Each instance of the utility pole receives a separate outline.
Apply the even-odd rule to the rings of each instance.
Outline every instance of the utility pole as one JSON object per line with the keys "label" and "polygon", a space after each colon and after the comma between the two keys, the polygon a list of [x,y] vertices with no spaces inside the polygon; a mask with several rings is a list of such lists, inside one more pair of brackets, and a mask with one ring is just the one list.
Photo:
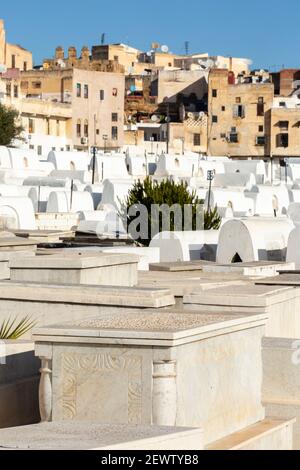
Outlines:
{"label": "utility pole", "polygon": [[208,198],[207,211],[210,212],[210,206],[211,194],[211,190],[212,182],[214,178],[214,171],[212,170],[208,170],[207,173],[207,180],[209,181],[209,185]]}
{"label": "utility pole", "polygon": [[95,145],[93,148],[93,155],[92,172],[92,184],[94,184],[95,180],[95,170],[96,156],[96,152],[97,150]]}

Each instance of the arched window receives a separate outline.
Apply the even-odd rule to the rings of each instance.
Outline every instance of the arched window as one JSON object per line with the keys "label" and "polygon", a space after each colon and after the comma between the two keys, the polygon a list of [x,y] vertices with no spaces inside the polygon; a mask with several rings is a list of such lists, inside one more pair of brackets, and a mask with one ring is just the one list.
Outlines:
{"label": "arched window", "polygon": [[24,168],[28,168],[28,159],[29,158],[25,157],[24,156],[23,161]]}
{"label": "arched window", "polygon": [[75,163],[72,161],[70,161],[70,169],[71,171],[75,171],[76,169]]}

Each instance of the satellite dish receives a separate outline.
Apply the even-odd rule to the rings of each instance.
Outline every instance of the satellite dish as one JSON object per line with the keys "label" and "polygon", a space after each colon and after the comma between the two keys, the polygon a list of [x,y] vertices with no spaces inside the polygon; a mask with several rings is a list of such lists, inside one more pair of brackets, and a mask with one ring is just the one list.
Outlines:
{"label": "satellite dish", "polygon": [[149,51],[145,54],[149,57],[153,56],[152,55],[152,51]]}
{"label": "satellite dish", "polygon": [[189,118],[193,118],[194,116],[195,115],[191,112],[188,112],[187,115]]}
{"label": "satellite dish", "polygon": [[211,60],[213,59],[208,59],[207,62],[207,66],[208,68],[212,68],[215,64],[215,61]]}
{"label": "satellite dish", "polygon": [[198,62],[200,66],[203,70],[208,70],[214,66],[216,62],[211,59],[203,60],[204,59],[199,59]]}
{"label": "satellite dish", "polygon": [[155,123],[156,122],[159,120],[158,116],[154,115],[151,116],[151,121]]}
{"label": "satellite dish", "polygon": [[202,118],[205,116],[205,112],[201,111],[199,114],[199,117]]}
{"label": "satellite dish", "polygon": [[167,45],[163,45],[161,46],[161,50],[163,53],[167,53],[169,51],[169,47]]}
{"label": "satellite dish", "polygon": [[61,59],[60,58],[57,62],[58,64],[61,68],[65,68],[66,66],[65,62]]}
{"label": "satellite dish", "polygon": [[0,64],[0,73],[6,73],[7,69],[6,65],[2,64]]}

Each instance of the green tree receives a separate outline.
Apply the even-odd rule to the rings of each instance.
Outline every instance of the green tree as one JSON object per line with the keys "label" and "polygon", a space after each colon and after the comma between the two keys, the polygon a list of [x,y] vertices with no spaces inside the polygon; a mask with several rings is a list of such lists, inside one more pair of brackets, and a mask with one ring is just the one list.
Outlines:
{"label": "green tree", "polygon": [[22,126],[18,122],[18,115],[19,117],[18,111],[12,108],[7,107],[1,104],[0,105],[0,146],[7,146],[11,145],[14,139],[18,139],[23,140],[21,135],[24,130]]}
{"label": "green tree", "polygon": [[[128,209],[143,206],[147,209],[147,229],[143,235],[143,230],[140,230],[141,236],[136,240],[143,245],[148,246],[151,240],[151,236],[153,236],[157,233],[163,231],[163,223],[161,214],[153,213],[152,206],[166,206],[170,208],[175,205],[180,206],[183,215],[185,206],[190,206],[191,214],[191,230],[197,230],[197,219],[199,222],[199,216],[204,218],[204,229],[206,230],[219,228],[221,221],[216,208],[209,211],[203,210],[203,200],[199,199],[195,193],[188,190],[187,183],[183,183],[178,184],[173,181],[165,180],[159,183],[153,181],[149,176],[143,181],[137,181],[129,192],[125,201],[121,201],[121,206],[120,215],[124,223],[129,228],[129,232],[132,236],[130,229],[132,222],[138,218],[138,214],[131,215]],[[170,225],[169,229],[172,231],[176,230],[176,215],[170,211]],[[153,225],[157,228],[156,233],[153,233]],[[181,218],[181,224],[183,224],[183,218]]]}

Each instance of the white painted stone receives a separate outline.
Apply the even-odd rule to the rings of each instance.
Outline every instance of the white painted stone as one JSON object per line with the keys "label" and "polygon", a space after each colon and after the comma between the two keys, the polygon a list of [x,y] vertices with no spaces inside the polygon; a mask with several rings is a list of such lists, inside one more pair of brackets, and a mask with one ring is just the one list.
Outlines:
{"label": "white painted stone", "polygon": [[288,242],[288,238],[294,226],[293,222],[287,218],[274,218],[249,217],[247,218],[229,220],[222,225],[220,231],[217,253],[217,263],[231,263],[236,255],[244,262],[264,260],[277,261],[285,261]]}
{"label": "white painted stone", "polygon": [[197,231],[167,232],[162,232],[158,234],[151,240],[150,247],[158,247],[160,250],[160,262],[167,262],[186,261],[199,260],[205,258],[214,260],[218,241],[219,231],[215,230],[210,230],[206,231],[202,230]]}
{"label": "white painted stone", "polygon": [[36,228],[35,217],[32,202],[29,197],[0,197],[0,220],[2,218],[8,222],[6,228],[17,229],[27,229],[32,230]]}
{"label": "white painted stone", "polygon": [[71,192],[62,191],[52,191],[49,195],[47,206],[47,213],[73,212],[74,213],[80,211],[93,211],[94,207],[93,204],[93,200],[89,192],[81,191],[73,191],[71,198]]}
{"label": "white painted stone", "polygon": [[51,151],[48,155],[47,161],[53,164],[56,170],[79,171],[87,171],[90,159],[89,155],[84,152],[65,152]]}

